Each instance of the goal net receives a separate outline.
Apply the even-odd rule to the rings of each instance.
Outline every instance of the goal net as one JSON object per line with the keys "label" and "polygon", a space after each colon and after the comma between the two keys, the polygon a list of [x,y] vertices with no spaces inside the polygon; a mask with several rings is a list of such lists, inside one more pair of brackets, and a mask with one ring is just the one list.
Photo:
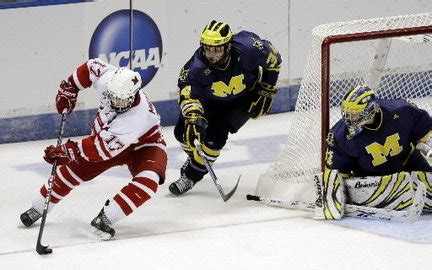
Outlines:
{"label": "goal net", "polygon": [[346,92],[353,87],[361,83],[365,83],[374,88],[379,98],[390,99],[402,98],[412,101],[432,114],[432,12],[423,14],[409,15],[326,24],[315,27],[312,33],[312,46],[308,56],[295,108],[294,117],[286,142],[280,154],[264,174],[260,176],[255,193],[263,197],[314,202],[313,175],[321,172],[325,153],[325,141],[329,128],[341,118],[339,105]]}

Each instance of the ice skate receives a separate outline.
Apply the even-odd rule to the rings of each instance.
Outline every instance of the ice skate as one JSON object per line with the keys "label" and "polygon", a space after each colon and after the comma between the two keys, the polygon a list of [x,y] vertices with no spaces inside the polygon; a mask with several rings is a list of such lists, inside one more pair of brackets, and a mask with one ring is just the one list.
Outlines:
{"label": "ice skate", "polygon": [[112,238],[115,234],[115,230],[110,226],[111,224],[104,212],[104,211],[103,207],[97,217],[92,220],[91,224],[96,230],[95,232],[98,237],[103,240],[108,240]]}
{"label": "ice skate", "polygon": [[20,215],[20,218],[23,224],[27,227],[29,227],[42,217],[42,214],[38,212],[35,208],[31,207],[30,209]]}
{"label": "ice skate", "polygon": [[185,175],[183,175],[185,174],[181,175],[179,179],[170,184],[169,188],[170,192],[174,195],[181,195],[190,190],[195,184],[195,182],[194,182]]}

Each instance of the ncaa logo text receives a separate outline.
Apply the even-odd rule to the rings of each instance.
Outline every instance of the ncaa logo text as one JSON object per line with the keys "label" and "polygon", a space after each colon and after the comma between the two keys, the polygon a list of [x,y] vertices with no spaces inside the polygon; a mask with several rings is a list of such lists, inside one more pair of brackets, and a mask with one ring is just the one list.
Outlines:
{"label": "ncaa logo text", "polygon": [[133,30],[133,47],[134,51],[132,59],[130,59],[130,18],[130,10],[119,10],[109,15],[101,21],[94,32],[90,42],[89,54],[89,58],[98,58],[114,66],[125,66],[129,67],[130,61],[134,70],[140,73],[143,82],[142,87],[146,85],[152,80],[160,66],[162,58],[163,49],[161,35],[157,26],[153,20],[146,14],[137,10],[133,11],[133,19],[134,23]]}

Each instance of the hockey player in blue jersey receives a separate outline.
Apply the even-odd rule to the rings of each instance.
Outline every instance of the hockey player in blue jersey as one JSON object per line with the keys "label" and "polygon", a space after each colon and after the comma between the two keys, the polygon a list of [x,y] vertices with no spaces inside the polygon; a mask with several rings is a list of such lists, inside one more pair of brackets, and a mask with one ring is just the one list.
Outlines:
{"label": "hockey player in blue jersey", "polygon": [[[401,99],[390,100],[378,99],[372,89],[366,85],[360,85],[350,90],[345,96],[341,104],[342,119],[337,122],[331,129],[327,138],[326,167],[320,185],[322,191],[324,219],[339,219],[343,214],[343,202],[369,207],[384,208],[399,211],[408,209],[416,201],[424,204],[423,210],[432,211],[432,169],[428,161],[432,154],[432,120],[428,112],[419,108],[414,104]],[[425,189],[427,194],[421,198],[421,191]]]}
{"label": "hockey player in blue jersey", "polygon": [[276,85],[282,60],[278,51],[269,41],[262,39],[252,32],[244,31],[234,34],[227,23],[214,21],[208,23],[201,34],[200,45],[192,57],[181,70],[178,81],[181,114],[174,131],[175,137],[189,157],[180,170],[180,178],[169,186],[170,192],[175,195],[180,195],[188,191],[207,174],[207,170],[202,159],[198,154],[194,143],[195,138],[199,141],[208,160],[213,164],[218,157],[227,140],[230,133],[236,133],[250,118],[256,119],[268,113],[271,108],[274,98],[277,92]]}
{"label": "hockey player in blue jersey", "polygon": [[414,147],[418,144],[430,146],[432,134],[432,119],[427,112],[402,99],[392,100],[377,99],[373,90],[365,85],[360,85],[346,94],[341,105],[342,113],[342,119],[333,126],[327,139],[328,147],[326,162],[328,167],[337,169],[346,176],[352,174],[356,176],[383,175],[391,174],[401,171],[432,171],[431,167],[419,150]]}

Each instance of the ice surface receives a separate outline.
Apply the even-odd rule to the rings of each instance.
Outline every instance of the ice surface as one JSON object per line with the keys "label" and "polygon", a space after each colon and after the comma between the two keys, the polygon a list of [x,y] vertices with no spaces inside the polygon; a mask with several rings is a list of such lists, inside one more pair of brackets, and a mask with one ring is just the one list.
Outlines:
{"label": "ice surface", "polygon": [[49,244],[54,250],[52,255],[40,256],[34,251],[39,227],[24,228],[20,223],[18,215],[29,208],[31,198],[50,173],[50,166],[44,162],[41,156],[46,145],[55,144],[56,140],[0,145],[0,170],[2,178],[0,189],[0,269],[222,269],[430,269],[432,262],[432,217],[428,216],[413,224],[366,221],[359,219],[346,219],[336,222],[317,221],[310,218],[310,213],[276,208],[245,200],[246,194],[253,193],[259,174],[263,173],[284,142],[284,134],[290,124],[290,113],[269,116],[257,121],[250,121],[238,134],[232,135],[214,168],[224,188],[231,189],[240,173],[242,178],[236,194],[227,203],[223,202],[210,179],[206,178],[183,197],[169,196],[168,185],[179,176],[178,170],[185,158],[173,136],[173,127],[163,128],[168,145],[169,161],[167,175],[167,183],[161,186],[154,198],[131,215],[114,226],[117,232],[116,240],[101,242],[93,235],[89,222],[97,215],[105,200],[112,197],[129,179],[128,171],[122,167],[113,169],[98,177],[91,182],[77,188],[48,215],[42,243]]}

